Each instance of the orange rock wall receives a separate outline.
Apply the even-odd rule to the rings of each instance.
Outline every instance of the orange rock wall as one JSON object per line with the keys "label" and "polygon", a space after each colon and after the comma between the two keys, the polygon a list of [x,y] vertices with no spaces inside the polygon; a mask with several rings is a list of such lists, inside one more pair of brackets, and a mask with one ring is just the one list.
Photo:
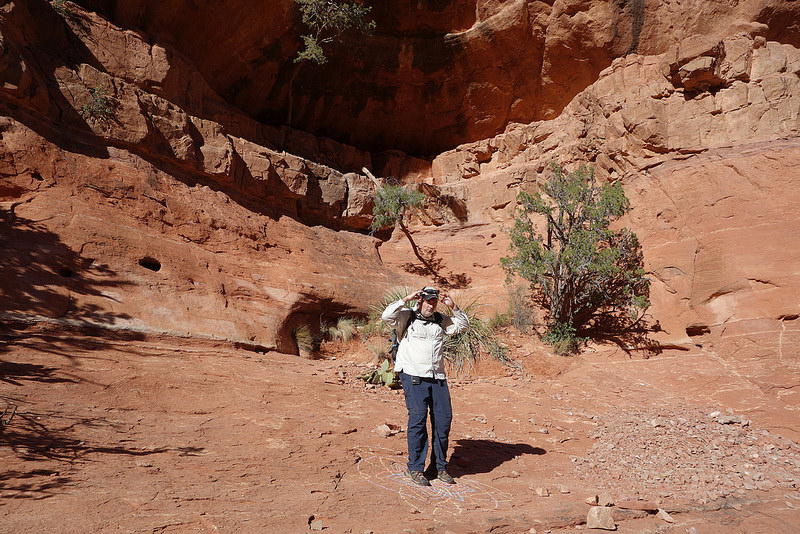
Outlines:
{"label": "orange rock wall", "polygon": [[[5,3],[0,9],[0,203],[6,264],[0,272],[0,305],[5,321],[47,321],[134,331],[222,338],[293,353],[292,329],[370,310],[368,306],[390,285],[430,283],[400,231],[385,243],[367,234],[374,183],[360,171],[364,167],[411,182],[429,196],[425,211],[409,218],[413,237],[462,299],[477,298],[501,310],[506,302],[504,275],[497,262],[508,250],[503,228],[510,221],[519,189],[536,190],[550,162],[593,164],[600,180],[622,180],[634,208],[624,222],[641,236],[648,273],[653,281],[649,321],[659,324],[658,340],[669,346],[718,343],[737,348],[760,335],[787,354],[793,341],[784,327],[800,315],[795,177],[800,125],[800,53],[793,25],[782,22],[794,5],[755,3],[630,4],[619,12],[610,3],[427,3],[419,14],[375,12],[390,19],[396,35],[378,37],[405,46],[396,71],[377,71],[356,60],[352,77],[338,76],[339,92],[297,97],[299,121],[312,130],[327,131],[321,118],[385,147],[432,146],[470,140],[431,159],[409,157],[398,150],[368,153],[336,140],[256,121],[269,110],[248,108],[261,93],[262,103],[282,110],[286,59],[294,53],[294,35],[283,29],[290,4],[277,2],[274,16],[236,23],[240,4],[102,3],[122,26],[73,5],[64,17],[41,0]],[[644,5],[637,54],[620,57],[633,42],[618,14]],[[418,62],[430,45],[444,38],[460,41],[460,52],[446,61]],[[83,108],[102,85],[112,109],[110,117],[93,117]],[[232,91],[235,74],[263,81],[258,91]],[[665,9],[672,27],[656,33],[647,16]],[[364,89],[362,107],[347,83],[368,78],[376,83]],[[442,100],[436,84],[446,78],[452,100]],[[533,27],[557,33],[530,41]],[[220,25],[224,7],[230,9],[230,24]]]}
{"label": "orange rock wall", "polygon": [[[147,43],[141,36],[113,26],[96,15],[73,7],[69,16],[61,17],[45,2],[5,4],[0,21],[2,36],[0,103],[0,210],[3,230],[0,237],[8,261],[0,274],[0,311],[5,321],[38,321],[130,331],[227,339],[268,349],[295,352],[292,330],[303,323],[318,329],[322,320],[344,314],[366,314],[365,301],[374,301],[394,279],[379,261],[374,238],[350,231],[367,227],[372,183],[366,176],[339,172],[318,162],[330,157],[356,165],[369,165],[369,155],[314,136],[264,127],[224,103],[176,51]],[[95,88],[104,87],[110,115],[93,116],[84,110]],[[316,161],[275,149],[272,139],[311,155]]]}
{"label": "orange rock wall", "polygon": [[[512,215],[518,190],[533,190],[546,176],[548,162],[556,160],[571,167],[583,162],[593,165],[600,180],[622,180],[633,207],[625,221],[641,238],[648,275],[652,279],[650,321],[663,329],[654,336],[666,345],[690,344],[711,331],[719,333],[734,324],[745,323],[763,330],[766,323],[776,339],[784,321],[800,315],[800,277],[795,267],[800,260],[800,228],[796,211],[796,158],[800,143],[800,49],[741,33],[721,41],[678,47],[658,56],[633,56],[615,61],[594,84],[577,96],[557,119],[509,128],[504,134],[441,154],[432,163],[433,180],[447,193],[464,200],[472,222],[484,221],[486,235],[499,234]],[[496,263],[473,281],[478,286],[484,281],[495,295],[502,274]]]}
{"label": "orange rock wall", "polygon": [[377,30],[374,36],[349,38],[328,50],[329,62],[322,66],[294,64],[303,28],[293,0],[200,0],[190,3],[178,1],[127,0],[104,2],[106,15],[125,29],[142,29],[157,42],[169,42],[191,59],[212,87],[229,102],[254,117],[275,125],[287,124],[290,98],[292,102],[292,126],[369,150],[399,149],[408,153],[432,155],[460,144],[494,136],[510,124],[553,118],[612,61],[631,52],[658,54],[698,36],[719,39],[743,30],[761,34],[775,41],[798,45],[798,28],[785,21],[798,19],[795,3],[749,0],[741,2],[711,1],[667,2],[591,0],[428,0],[420,2],[370,2]]}

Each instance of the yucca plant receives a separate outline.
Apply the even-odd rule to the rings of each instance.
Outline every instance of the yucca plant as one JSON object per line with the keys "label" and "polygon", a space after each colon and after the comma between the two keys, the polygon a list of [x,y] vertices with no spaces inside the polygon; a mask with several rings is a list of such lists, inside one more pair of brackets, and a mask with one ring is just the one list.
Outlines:
{"label": "yucca plant", "polygon": [[[381,315],[388,305],[397,301],[405,297],[414,291],[407,287],[396,286],[390,289],[386,292],[377,304],[369,306],[371,311],[368,329],[377,334],[386,335],[388,331],[388,326],[385,322],[381,320]],[[405,307],[410,308],[414,307],[417,301],[413,300],[406,303]]]}
{"label": "yucca plant", "polygon": [[[500,344],[495,335],[492,328],[478,316],[477,311],[482,306],[476,298],[460,306],[461,310],[467,315],[471,327],[465,332],[444,337],[444,353],[451,368],[457,374],[461,372],[465,366],[471,366],[481,355],[486,354],[490,357],[498,360],[507,365],[513,363],[508,353],[508,349]],[[445,306],[446,313],[452,316],[453,311]]]}

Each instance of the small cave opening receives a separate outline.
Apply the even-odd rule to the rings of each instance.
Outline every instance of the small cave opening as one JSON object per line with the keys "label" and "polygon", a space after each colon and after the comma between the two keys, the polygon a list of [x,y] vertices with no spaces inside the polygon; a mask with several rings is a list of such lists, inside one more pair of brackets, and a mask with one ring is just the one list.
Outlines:
{"label": "small cave opening", "polygon": [[58,270],[58,275],[65,278],[71,278],[75,273],[72,269],[68,268],[62,268]]}
{"label": "small cave opening", "polygon": [[704,335],[710,333],[710,328],[705,325],[691,325],[686,328],[686,334],[690,337],[695,337]]}
{"label": "small cave opening", "polygon": [[162,265],[158,260],[148,256],[142,258],[138,261],[139,265],[143,267],[152,271],[156,272],[160,271]]}
{"label": "small cave opening", "polygon": [[341,318],[349,318],[354,320],[367,316],[359,310],[354,310],[342,303],[335,302],[329,299],[324,299],[320,301],[305,302],[290,312],[279,327],[277,334],[277,350],[284,353],[298,355],[311,359],[321,358],[320,350],[323,343],[342,335],[341,331],[347,328],[338,322]]}

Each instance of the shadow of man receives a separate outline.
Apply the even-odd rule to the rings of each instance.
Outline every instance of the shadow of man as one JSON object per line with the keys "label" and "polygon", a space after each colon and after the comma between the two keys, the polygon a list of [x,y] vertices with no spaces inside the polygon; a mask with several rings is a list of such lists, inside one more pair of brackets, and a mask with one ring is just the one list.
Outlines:
{"label": "shadow of man", "polygon": [[451,456],[452,475],[458,476],[490,472],[504,463],[517,457],[527,454],[542,455],[546,454],[546,450],[523,443],[506,443],[481,439],[458,439],[453,449]]}

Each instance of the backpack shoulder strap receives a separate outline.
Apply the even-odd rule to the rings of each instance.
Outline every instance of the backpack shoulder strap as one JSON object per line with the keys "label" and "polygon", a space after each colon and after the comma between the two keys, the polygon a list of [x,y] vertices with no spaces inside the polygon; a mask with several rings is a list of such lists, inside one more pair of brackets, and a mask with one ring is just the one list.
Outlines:
{"label": "backpack shoulder strap", "polygon": [[413,308],[409,308],[410,316],[406,324],[404,329],[400,332],[398,330],[398,341],[404,338],[407,331],[410,326],[417,318],[417,313]]}

